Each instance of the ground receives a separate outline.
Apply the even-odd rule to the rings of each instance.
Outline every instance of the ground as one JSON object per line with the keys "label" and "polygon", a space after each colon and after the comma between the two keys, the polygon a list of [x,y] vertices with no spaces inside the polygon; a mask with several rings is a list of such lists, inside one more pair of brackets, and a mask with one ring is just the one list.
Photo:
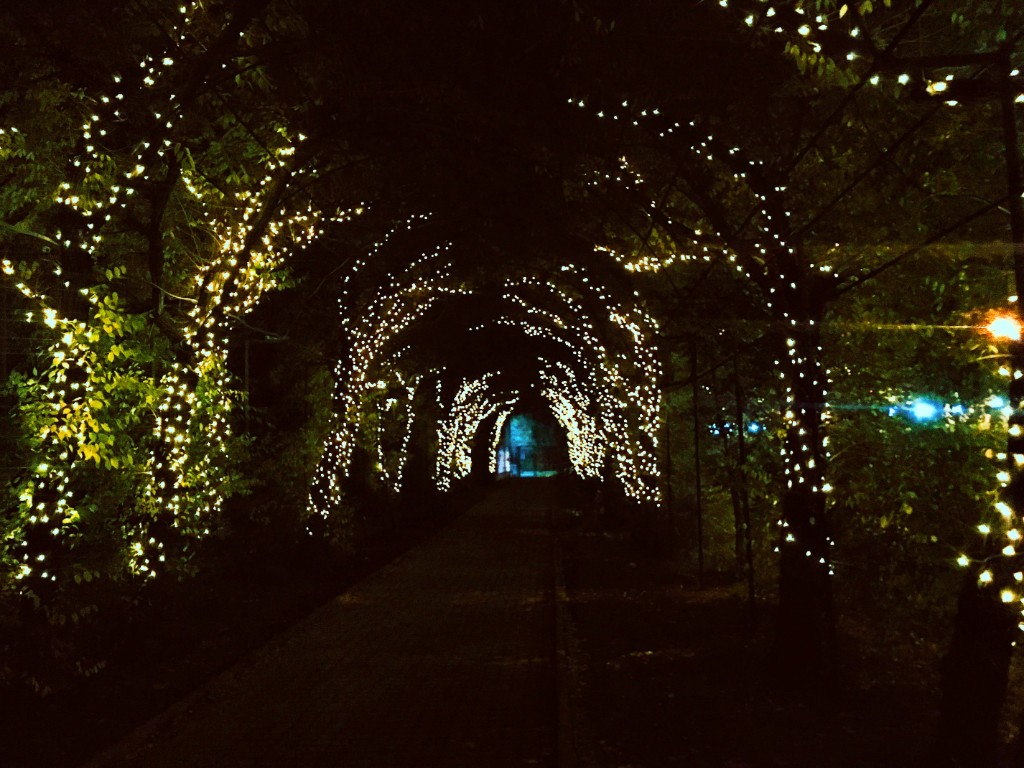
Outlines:
{"label": "ground", "polygon": [[68,768],[82,764],[94,754],[132,731],[252,652],[327,601],[368,576],[441,529],[481,494],[470,492],[453,498],[453,504],[428,516],[406,520],[401,527],[363,543],[357,554],[328,563],[320,559],[291,558],[272,569],[242,568],[227,573],[213,568],[189,583],[172,583],[129,614],[110,640],[108,664],[101,674],[82,681],[75,689],[43,699],[21,692],[0,694],[0,745],[0,765],[4,768]]}
{"label": "ground", "polygon": [[561,538],[575,639],[576,679],[589,731],[596,737],[592,765],[625,767],[684,766],[691,768],[855,768],[914,765],[925,753],[934,734],[935,690],[928,685],[892,684],[879,663],[846,657],[844,680],[816,691],[797,689],[778,676],[771,660],[772,623],[769,606],[760,605],[754,622],[740,586],[723,585],[699,589],[680,574],[670,559],[645,559],[626,531],[577,529],[564,532]]}
{"label": "ground", "polygon": [[[834,684],[812,691],[797,689],[778,676],[771,656],[772,620],[770,604],[759,604],[753,617],[740,586],[725,582],[699,588],[673,556],[652,556],[640,546],[629,527],[581,519],[556,502],[546,500],[551,524],[552,572],[556,609],[559,706],[550,710],[560,729],[559,764],[577,764],[580,768],[685,766],[689,768],[873,768],[917,765],[934,737],[937,697],[934,674],[915,674],[934,660],[926,654],[916,661],[872,647],[863,632],[845,632],[843,675]],[[148,620],[145,642],[132,649],[123,644],[107,671],[73,695],[21,708],[19,717],[5,719],[15,730],[3,735],[3,743],[16,745],[14,759],[2,765],[57,768],[79,764],[335,596],[419,543],[428,548],[451,528],[451,519],[440,518],[366,552],[362,558],[330,576],[296,573],[292,581],[207,583]],[[514,481],[527,497],[546,481]]]}

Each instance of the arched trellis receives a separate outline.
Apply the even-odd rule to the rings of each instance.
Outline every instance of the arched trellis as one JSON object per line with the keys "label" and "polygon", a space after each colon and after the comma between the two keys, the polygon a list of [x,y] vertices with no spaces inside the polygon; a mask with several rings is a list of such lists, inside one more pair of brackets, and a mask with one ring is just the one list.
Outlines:
{"label": "arched trellis", "polygon": [[497,412],[508,413],[520,399],[520,394],[515,390],[505,393],[491,391],[491,383],[498,374],[489,372],[478,378],[462,381],[450,405],[446,410],[438,425],[438,440],[435,478],[439,491],[449,491],[453,483],[468,476],[472,470],[471,457],[471,445],[482,424]]}
{"label": "arched trellis", "polygon": [[[643,503],[661,503],[657,459],[661,399],[660,384],[661,369],[654,340],[658,324],[632,296],[628,302],[617,298],[608,285],[595,278],[594,272],[570,263],[560,267],[566,283],[557,286],[531,277],[508,283],[506,299],[522,306],[528,314],[523,326],[527,333],[550,337],[561,342],[582,366],[584,377],[563,377],[543,367],[541,373],[554,414],[556,399],[563,418],[569,418],[564,426],[580,429],[576,421],[594,419],[594,436],[585,438],[590,446],[585,452],[611,460],[614,473],[628,497]],[[589,410],[578,410],[578,418],[570,417],[569,404],[575,402]],[[592,471],[576,469],[585,476]],[[555,370],[568,371],[563,365]],[[581,434],[590,434],[586,427]]]}
{"label": "arched trellis", "polygon": [[488,465],[488,470],[491,475],[495,475],[499,473],[500,468],[499,463],[499,449],[504,427],[507,422],[509,417],[514,413],[518,401],[510,406],[499,410],[492,426],[489,444]]}
{"label": "arched trellis", "polygon": [[[659,503],[657,427],[660,407],[660,369],[653,341],[658,325],[640,306],[635,294],[621,299],[601,275],[609,267],[621,273],[621,267],[606,259],[595,270],[571,263],[563,264],[554,283],[527,276],[507,277],[496,286],[457,280],[449,242],[442,247],[429,249],[388,273],[378,286],[371,282],[360,291],[354,290],[354,276],[366,269],[367,259],[359,260],[346,278],[340,307],[346,352],[335,368],[338,423],[325,448],[310,496],[311,508],[326,518],[342,504],[342,485],[349,470],[359,428],[373,409],[373,394],[403,382],[403,340],[441,302],[487,294],[487,310],[479,322],[461,331],[479,335],[505,328],[540,348],[548,346],[560,352],[533,353],[532,385],[539,388],[572,444],[573,469],[583,477],[600,477],[607,462],[627,497],[641,503]],[[442,492],[470,473],[471,443],[481,425],[494,416],[499,425],[521,396],[515,387],[496,386],[498,370],[478,370],[452,382],[456,393],[446,402],[438,379],[438,416],[435,482]],[[390,255],[401,264],[402,253],[391,241],[399,230],[408,231],[430,217],[413,217],[372,247],[371,255],[378,261]],[[410,435],[415,391],[406,388],[407,415],[402,428]],[[376,450],[380,468],[388,465],[382,450],[383,435],[378,431]],[[384,479],[393,491],[401,488],[398,475]],[[451,378],[455,373],[438,369],[432,375]]]}
{"label": "arched trellis", "polygon": [[[448,246],[444,245],[420,255],[404,269],[390,273],[374,294],[364,303],[347,303],[348,293],[342,295],[340,310],[347,349],[335,366],[335,398],[338,421],[325,447],[323,456],[317,468],[309,499],[311,509],[326,518],[342,504],[341,480],[349,470],[360,424],[366,417],[365,399],[368,391],[386,389],[390,383],[385,379],[373,379],[371,375],[381,365],[390,368],[390,377],[404,387],[400,372],[394,370],[394,357],[385,358],[395,337],[410,326],[447,292],[456,290],[451,278],[451,265],[442,258]],[[384,243],[379,243],[374,250],[378,252]],[[407,397],[412,402],[415,392]],[[411,430],[411,417],[406,428]]]}
{"label": "arched trellis", "polygon": [[[318,234],[316,213],[291,198],[287,210],[279,207],[281,190],[290,186],[289,178],[301,172],[302,165],[291,152],[302,152],[297,132],[293,140],[268,144],[266,175],[255,173],[247,190],[229,189],[229,196],[220,196],[212,189],[203,190],[201,180],[187,172],[181,179],[195,199],[186,199],[185,208],[195,213],[206,233],[216,236],[219,246],[203,254],[210,259],[195,276],[201,291],[197,293],[194,287],[178,292],[187,301],[196,300],[196,312],[190,322],[182,323],[187,341],[179,350],[181,358],[152,375],[123,352],[138,351],[113,333],[106,333],[93,340],[70,314],[63,313],[45,297],[37,282],[26,278],[20,285],[30,286],[23,293],[38,304],[45,326],[55,332],[47,353],[55,365],[54,386],[42,391],[42,400],[63,414],[64,404],[69,405],[66,421],[59,429],[67,429],[45,445],[49,452],[40,452],[40,458],[20,489],[22,505],[19,520],[31,520],[31,525],[14,531],[13,539],[37,556],[52,543],[71,540],[79,523],[79,513],[85,511],[82,477],[94,471],[131,478],[139,492],[133,499],[157,511],[162,524],[169,519],[176,532],[199,537],[227,492],[217,465],[225,456],[225,438],[230,434],[228,415],[235,402],[225,364],[224,335],[275,281],[274,272],[282,263],[276,241],[286,244],[293,240],[299,243]],[[161,88],[175,78],[170,68],[178,69],[187,62],[192,41],[174,51],[174,57],[157,54],[143,62],[135,85],[152,89],[156,97],[144,101],[145,109],[138,110],[145,120],[125,122],[148,126],[141,134],[133,132],[123,146],[144,147],[136,157],[131,149],[112,157],[101,157],[102,150],[93,153],[90,144],[116,121],[109,120],[109,111],[117,106],[97,107],[98,118],[90,118],[81,135],[81,146],[90,148],[78,159],[86,172],[95,171],[100,178],[111,166],[122,189],[160,186],[172,176],[153,176],[153,170],[169,170],[171,155],[187,156],[188,138],[179,128],[181,118],[191,107],[186,98],[179,103],[187,109],[180,113],[179,106],[160,99]],[[820,459],[808,455],[818,440],[815,418],[819,418],[816,400],[824,401],[826,378],[814,363],[816,346],[813,334],[800,331],[788,337],[793,342],[782,349],[778,365],[790,385],[790,407],[783,410],[787,425],[798,439],[802,429],[811,437],[806,440],[793,439],[785,457],[792,484],[797,489],[804,485],[812,495],[827,492]],[[606,381],[600,375],[614,369],[615,357],[607,366],[589,361],[582,362],[582,374],[575,369],[570,362],[557,358],[548,361],[543,369],[551,397],[566,414],[572,405],[575,416],[565,414],[566,424],[579,423],[583,413],[594,420],[587,428],[595,435],[608,434],[634,435],[633,424],[639,424],[652,435],[642,416],[657,412],[648,407],[637,413],[619,408],[619,395],[631,392],[629,385],[615,388],[610,395],[590,380]],[[133,319],[125,306],[111,295],[110,288],[116,284],[120,290],[123,264],[108,259],[107,254],[121,254],[132,249],[121,244],[111,249],[109,235],[119,227],[111,225],[104,234],[103,217],[112,213],[116,221],[123,218],[120,205],[129,193],[112,188],[96,199],[111,201],[95,208],[95,215],[91,215],[78,204],[87,198],[85,185],[79,185],[74,176],[69,176],[71,186],[56,191],[55,203],[83,216],[88,226],[64,239],[71,251],[86,253],[100,270],[107,269],[117,277],[109,277],[103,291],[87,292],[91,308],[89,320],[105,319],[118,321],[108,327],[120,327],[120,320]],[[138,388],[152,399],[135,411],[152,417],[155,426],[151,434],[148,429],[139,430],[139,442],[130,446],[96,439],[103,430],[89,430],[90,421],[104,422],[115,412],[117,403],[107,397],[57,397],[65,381],[64,362],[76,373],[85,372],[90,386],[104,381],[82,362],[90,356],[111,356],[105,372],[144,385]],[[401,488],[403,463],[413,422],[415,386],[410,376],[397,375],[405,369],[396,368],[394,377],[374,377],[372,364],[363,378],[361,387],[352,390],[359,399],[370,393],[385,395],[371,402],[379,416],[376,422],[381,433],[404,429],[397,458],[393,463],[386,460],[383,438],[377,442],[381,479],[388,487]],[[131,530],[125,560],[134,571],[148,578],[164,559],[162,537],[149,535],[151,518],[142,516],[143,524]],[[806,532],[796,528],[787,533],[784,545],[823,572],[828,564],[821,546],[821,555],[805,544]],[[795,318],[788,316],[781,303],[799,301],[790,295],[791,275],[779,272],[780,277],[770,289],[778,299],[783,321],[795,326]],[[794,242],[783,232],[773,232],[765,221],[785,221],[776,210],[782,190],[767,190],[771,205],[764,207],[764,235],[777,234],[783,242]],[[557,326],[565,318],[557,312],[544,310],[530,327],[542,334],[553,325],[560,339],[566,329]],[[729,145],[715,145],[710,136],[697,135],[695,147],[722,159],[734,157]],[[239,62],[251,60],[252,48],[244,41],[222,57],[202,55],[213,66],[223,59]],[[56,572],[50,565],[40,566],[33,562],[23,565],[22,575],[46,580],[55,580]],[[995,529],[1002,538],[1018,531],[1003,507],[996,507]],[[626,478],[641,474],[643,461],[619,463]],[[708,253],[710,235],[695,231],[694,251]],[[981,559],[974,560],[964,555],[964,566],[977,569],[979,578],[993,575],[983,568]],[[652,127],[677,135],[691,132],[677,125],[651,123]],[[806,39],[812,46],[817,33],[809,27],[791,36],[795,41]],[[386,405],[391,400],[404,404],[405,419],[389,418],[396,415]],[[626,313],[618,313],[620,331],[632,333],[633,322]],[[803,390],[795,388],[800,379],[809,379],[812,385],[809,398]],[[118,465],[127,457],[134,461],[141,455],[147,460],[130,468]],[[1016,584],[1007,582],[997,594],[1014,596]],[[184,28],[174,30],[168,39],[186,41]],[[634,387],[632,402],[642,401],[649,394]],[[771,22],[772,35],[781,34],[783,26],[780,20]],[[598,437],[581,440],[581,447],[600,445]],[[230,36],[225,29],[223,39],[239,41],[238,29],[232,29]],[[14,274],[21,265],[5,261],[4,270]],[[623,114],[619,126],[638,118],[644,115]],[[747,173],[739,154],[733,163],[740,172]],[[149,122],[158,120],[168,127],[150,130]],[[187,4],[186,19],[202,4]],[[1016,549],[1003,540],[1010,552],[1005,557],[1017,558]],[[224,75],[244,77],[244,73],[228,68]],[[801,414],[803,403],[809,400],[816,406]],[[351,442],[340,441],[341,459]],[[110,94],[116,100],[125,89],[111,89]],[[760,11],[748,18],[750,26],[761,17]],[[394,388],[403,393],[401,398],[388,397]],[[154,228],[161,238],[171,230]],[[798,315],[799,320],[814,320],[804,312]],[[173,146],[174,150],[162,157],[160,151]],[[216,47],[203,45],[193,47],[216,51]],[[359,324],[359,316],[352,314],[353,327]],[[49,527],[52,520],[60,520],[60,526]],[[950,87],[944,82],[935,82],[932,86]],[[764,254],[752,253],[755,263]],[[646,448],[656,447],[656,441],[648,441]],[[211,432],[223,439],[209,440]],[[108,237],[102,247],[97,238]],[[219,26],[215,16],[210,28]],[[566,338],[567,350],[574,343]],[[26,532],[36,537],[30,543]],[[512,314],[501,313],[501,317],[512,318]],[[164,287],[179,288],[167,282]],[[1009,570],[1004,579],[1017,571]],[[540,300],[533,306],[544,307]],[[826,288],[831,278],[824,278]],[[55,435],[46,433],[47,441]],[[11,143],[17,149],[18,139]],[[790,18],[802,25],[806,22]]]}
{"label": "arched trellis", "polygon": [[570,463],[577,474],[584,478],[599,478],[601,473],[608,450],[592,398],[586,383],[578,378],[573,368],[557,360],[541,370],[542,394],[550,405],[553,415],[565,432]]}

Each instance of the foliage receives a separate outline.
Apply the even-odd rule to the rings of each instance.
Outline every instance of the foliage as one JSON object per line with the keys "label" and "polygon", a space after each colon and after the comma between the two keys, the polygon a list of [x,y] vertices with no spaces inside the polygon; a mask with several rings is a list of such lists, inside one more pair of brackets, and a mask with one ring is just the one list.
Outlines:
{"label": "foliage", "polygon": [[[937,645],[945,641],[960,576],[955,560],[976,534],[976,525],[992,502],[998,466],[992,456],[1004,449],[1006,434],[1002,395],[1005,380],[996,372],[1004,360],[980,329],[990,308],[999,306],[1006,293],[1007,274],[983,252],[969,246],[936,247],[903,265],[873,291],[850,295],[837,311],[827,339],[836,364],[833,476],[837,538],[837,573],[848,608],[865,615],[881,636],[912,633]],[[915,418],[914,403],[933,403],[939,410],[935,418]]]}
{"label": "foliage", "polygon": [[[889,631],[927,626],[950,609],[953,552],[968,540],[995,484],[986,455],[1004,436],[987,398],[999,389],[991,355],[970,328],[1007,293],[1003,271],[968,248],[934,245],[953,233],[981,244],[1002,239],[1002,153],[993,103],[946,104],[987,83],[987,64],[901,66],[916,55],[984,53],[1019,37],[1020,10],[991,0],[969,17],[952,2],[652,3],[594,11],[582,0],[543,20],[550,40],[571,33],[563,61],[547,46],[532,67],[558,69],[589,122],[547,104],[552,79],[500,64],[536,47],[529,15],[493,48],[492,9],[467,24],[448,58],[427,58],[450,23],[400,2],[362,10],[303,0],[192,3],[180,11],[145,0],[107,8],[77,44],[27,11],[11,12],[0,38],[17,55],[0,65],[10,86],[0,96],[0,256],[38,354],[13,374],[17,466],[0,517],[0,623],[9,637],[6,675],[27,674],[40,689],[48,682],[24,660],[38,648],[70,669],[94,671],[102,656],[85,652],[87,626],[100,608],[131,601],[149,579],[192,573],[198,544],[211,533],[240,537],[253,558],[273,557],[308,531],[350,548],[363,519],[388,504],[409,472],[411,493],[422,493],[458,383],[479,380],[501,353],[563,394],[576,386],[577,426],[605,418],[601,439],[621,441],[620,475],[653,504],[658,408],[673,434],[666,456],[676,509],[692,509],[695,459],[690,427],[701,435],[709,563],[730,569],[739,561],[741,501],[749,500],[761,585],[782,541],[821,574],[835,567],[841,605],[866,610]],[[810,505],[792,515],[792,487],[804,485],[816,499],[831,490],[830,530],[800,542],[791,531],[817,517]],[[269,377],[263,401],[240,369],[238,351],[272,340],[280,348],[256,376]],[[917,396],[962,407],[929,424],[912,422],[906,407]],[[283,317],[309,311],[303,303],[340,303],[340,312],[285,333]],[[377,223],[357,239],[334,239],[335,227],[373,207]],[[327,233],[331,243],[302,264],[295,254]],[[677,44],[691,26],[714,32],[690,47]],[[522,390],[522,377],[505,370],[501,397]],[[68,59],[27,53],[69,41]],[[260,316],[269,292],[288,287],[288,298]],[[750,431],[739,456],[740,409]],[[692,539],[693,521],[683,511],[677,523]],[[607,472],[602,453],[587,471]],[[665,401],[654,383],[665,369]]]}
{"label": "foliage", "polygon": [[[244,400],[228,368],[229,334],[267,292],[287,283],[284,255],[319,236],[321,215],[298,197],[284,198],[290,184],[304,173],[284,102],[266,98],[272,87],[248,51],[261,37],[245,33],[258,6],[239,6],[228,22],[218,19],[219,6],[183,5],[177,18],[163,9],[139,9],[111,32],[110,42],[134,29],[146,30],[149,48],[128,75],[119,70],[131,61],[128,48],[108,62],[102,87],[70,88],[67,73],[55,69],[10,98],[3,117],[20,123],[4,131],[0,161],[9,181],[0,210],[3,272],[33,308],[27,315],[43,342],[34,366],[12,374],[22,446],[32,461],[14,481],[2,515],[2,586],[5,602],[24,611],[24,628],[36,624],[44,637],[13,625],[7,651],[58,657],[76,668],[74,632],[59,631],[97,613],[96,581],[106,601],[129,600],[138,585],[159,575],[189,575],[198,541],[215,529],[223,500],[246,489],[241,464],[247,439],[232,428],[232,414]],[[54,121],[30,108],[60,104],[68,118]],[[47,680],[22,669],[36,688],[46,689]]]}

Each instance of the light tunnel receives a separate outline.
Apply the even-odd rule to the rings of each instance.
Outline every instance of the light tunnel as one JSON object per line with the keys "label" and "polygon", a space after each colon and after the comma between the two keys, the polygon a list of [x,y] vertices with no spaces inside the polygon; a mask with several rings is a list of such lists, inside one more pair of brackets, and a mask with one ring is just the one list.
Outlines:
{"label": "light tunnel", "polygon": [[658,445],[661,403],[660,366],[656,345],[657,324],[647,312],[621,266],[605,254],[592,251],[561,256],[555,271],[513,261],[487,275],[460,266],[460,248],[444,238],[425,245],[419,220],[411,220],[384,239],[343,277],[338,319],[341,351],[334,368],[334,421],[309,496],[310,508],[326,518],[344,504],[346,483],[355,482],[353,456],[358,451],[370,456],[372,482],[396,494],[407,490],[405,472],[411,453],[429,453],[432,487],[444,493],[471,475],[523,473],[524,457],[510,453],[509,420],[527,412],[556,427],[563,455],[562,468],[579,476],[616,484],[627,498],[642,505],[661,503]]}

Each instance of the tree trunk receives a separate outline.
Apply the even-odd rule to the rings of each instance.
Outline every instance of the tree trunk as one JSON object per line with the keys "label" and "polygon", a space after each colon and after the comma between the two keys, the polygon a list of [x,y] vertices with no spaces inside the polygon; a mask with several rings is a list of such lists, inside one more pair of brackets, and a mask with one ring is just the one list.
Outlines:
{"label": "tree trunk", "polygon": [[748,593],[748,601],[752,622],[755,617],[756,601],[752,530],[751,523],[749,491],[746,475],[746,462],[747,458],[746,443],[747,420],[746,419],[744,394],[739,372],[738,362],[734,359],[734,376],[737,431],[737,468],[742,526],[743,558],[743,565]]}
{"label": "tree trunk", "polygon": [[[1008,685],[1009,668],[1017,621],[1009,605],[1018,606],[1017,585],[1012,573],[1020,569],[1020,553],[1000,557],[1001,539],[993,535],[985,539],[979,556],[968,572],[961,591],[951,644],[943,663],[943,699],[935,762],[943,766],[968,766],[986,768],[996,765],[999,749],[999,723]],[[1024,180],[1021,168],[1015,101],[1017,92],[1012,83],[1012,49],[1008,44],[1000,58],[1001,78],[1000,101],[1005,150],[1013,264],[1018,295],[1024,288],[1024,207],[1021,202]],[[1018,521],[1024,509],[1024,478],[1016,461],[1023,452],[1018,438],[1011,437],[1008,444],[1008,470],[1012,477],[1004,496]],[[1009,424],[1020,423],[1024,396],[1019,378],[1010,385],[1009,396],[1014,411]],[[1024,350],[1018,342],[1011,346],[1012,367],[1018,372],[1024,369]],[[1001,595],[1003,584],[1011,588],[1011,603],[1005,605]],[[1024,765],[1024,755],[1018,743],[1015,765]],[[984,568],[990,584],[980,584],[979,577]]]}
{"label": "tree trunk", "polygon": [[836,665],[835,618],[831,583],[831,539],[827,526],[825,473],[828,457],[823,423],[826,407],[826,379],[820,343],[820,306],[811,301],[802,304],[799,323],[791,323],[786,342],[787,359],[781,363],[787,387],[786,434],[784,450],[787,483],[781,513],[779,636],[782,663],[798,682],[828,681],[834,677]]}
{"label": "tree trunk", "polygon": [[803,487],[790,489],[783,497],[783,518],[788,525],[786,529],[797,541],[783,543],[781,548],[780,565],[779,637],[782,659],[788,671],[805,682],[830,678],[834,675],[836,662],[834,607],[827,554],[828,540],[821,522],[825,509],[825,495]]}
{"label": "tree trunk", "polygon": [[[743,579],[745,571],[745,536],[741,495],[743,479],[743,470],[740,447],[744,418],[741,410],[737,415],[737,421],[734,426],[738,436],[734,462],[731,435],[732,430],[727,423],[723,424],[720,433],[723,454],[727,468],[732,461],[734,469],[728,472],[728,484],[733,515],[734,528],[733,535],[733,569],[736,580]],[[724,415],[714,367],[711,372],[711,387],[714,400],[714,412],[717,418]]]}
{"label": "tree trunk", "polygon": [[740,481],[737,475],[743,470],[737,467],[731,474],[729,485],[730,496],[733,513],[734,528],[733,537],[733,567],[736,579],[743,579],[745,575],[745,535],[742,504],[741,499]]}
{"label": "tree trunk", "polygon": [[[13,323],[8,319],[13,317],[14,310],[8,294],[7,286],[3,284],[0,288],[0,384],[6,384],[9,372],[8,359],[9,354],[8,349],[9,340],[13,330]],[[10,322],[12,329],[7,329]]]}
{"label": "tree trunk", "polygon": [[704,553],[703,510],[701,467],[701,445],[700,434],[701,428],[699,406],[699,391],[696,338],[691,338],[691,348],[692,406],[694,459],[695,485],[695,507],[697,527],[698,583],[702,589],[704,585]]}
{"label": "tree trunk", "polygon": [[1013,638],[1016,629],[1014,619],[994,588],[979,588],[976,569],[971,569],[961,590],[951,646],[942,663],[943,696],[935,763],[940,766],[971,768],[988,768],[996,764],[999,742],[999,721],[1006,693]]}

